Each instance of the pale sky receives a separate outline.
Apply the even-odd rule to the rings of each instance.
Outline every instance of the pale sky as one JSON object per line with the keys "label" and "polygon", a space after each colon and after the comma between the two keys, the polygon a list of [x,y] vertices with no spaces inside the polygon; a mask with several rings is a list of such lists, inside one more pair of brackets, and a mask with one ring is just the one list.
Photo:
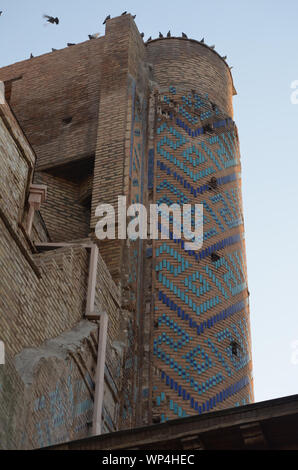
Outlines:
{"label": "pale sky", "polygon": [[[298,393],[298,365],[293,364],[291,344],[298,339],[298,308],[297,304],[298,252],[295,244],[298,239],[297,205],[298,151],[298,105],[291,104],[291,83],[298,78],[298,2],[291,0],[215,0],[211,1],[189,0],[151,0],[147,2],[139,0],[110,0],[106,3],[95,0],[0,0],[0,10],[4,11],[0,19],[0,67],[28,58],[31,52],[35,56],[51,51],[52,47],[59,49],[65,47],[67,42],[81,42],[88,39],[88,34],[99,32],[104,35],[103,19],[108,15],[118,16],[125,10],[137,15],[136,20],[138,28],[147,36],[157,37],[159,31],[166,33],[170,28],[173,35],[179,35],[183,31],[191,38],[200,40],[203,36],[208,44],[215,44],[217,52],[228,56],[228,63],[233,66],[234,83],[238,94],[234,99],[235,119],[239,132],[242,160],[242,178],[251,314],[255,392],[256,401],[279,397]],[[45,25],[44,13],[60,17],[60,25]]]}

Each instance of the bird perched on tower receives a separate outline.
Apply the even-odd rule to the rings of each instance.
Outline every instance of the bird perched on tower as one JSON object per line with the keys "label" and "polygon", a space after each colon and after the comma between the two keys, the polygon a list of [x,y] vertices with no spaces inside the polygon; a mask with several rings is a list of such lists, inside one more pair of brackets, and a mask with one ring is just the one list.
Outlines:
{"label": "bird perched on tower", "polygon": [[105,19],[103,23],[103,24],[107,24],[106,23],[110,18],[111,20],[111,16],[109,14]]}
{"label": "bird perched on tower", "polygon": [[93,34],[89,34],[88,36],[90,40],[95,39],[97,39],[100,35],[100,33],[97,33]]}
{"label": "bird perched on tower", "polygon": [[170,36],[171,38],[171,34],[170,29],[167,34],[168,39]]}
{"label": "bird perched on tower", "polygon": [[163,35],[160,31],[159,34],[159,38],[163,38]]}
{"label": "bird perched on tower", "polygon": [[182,37],[184,38],[188,38],[186,34],[183,32],[182,33]]}
{"label": "bird perched on tower", "polygon": [[44,18],[47,18],[47,22],[51,23],[52,24],[57,24],[58,26],[59,22],[59,18],[57,17],[55,17],[47,15],[43,15]]}

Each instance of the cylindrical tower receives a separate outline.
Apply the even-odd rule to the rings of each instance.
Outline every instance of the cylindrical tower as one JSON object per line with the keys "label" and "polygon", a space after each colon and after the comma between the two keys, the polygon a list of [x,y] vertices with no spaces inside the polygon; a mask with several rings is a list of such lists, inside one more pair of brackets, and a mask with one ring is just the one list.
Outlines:
{"label": "cylindrical tower", "polygon": [[230,70],[225,61],[211,48],[197,41],[179,38],[166,38],[147,43],[147,63],[152,64],[153,80],[156,85],[156,115],[154,135],[154,166],[151,162],[153,182],[153,203],[204,204],[204,236],[203,247],[198,251],[186,251],[183,240],[154,240],[152,253],[153,307],[154,317],[152,327],[151,358],[152,367],[151,392],[153,398],[152,413],[153,422],[157,422],[245,404],[253,401],[251,345],[245,248],[241,192],[241,168],[237,128],[233,120],[232,97],[235,91]]}

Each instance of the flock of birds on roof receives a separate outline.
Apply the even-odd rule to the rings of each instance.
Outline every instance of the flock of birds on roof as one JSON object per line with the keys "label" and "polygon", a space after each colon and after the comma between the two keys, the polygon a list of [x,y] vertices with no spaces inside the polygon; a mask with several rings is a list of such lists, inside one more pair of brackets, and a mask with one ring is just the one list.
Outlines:
{"label": "flock of birds on roof", "polygon": [[[44,14],[42,18],[45,18],[48,23],[58,25],[59,23],[59,18]],[[88,34],[89,40],[96,39],[100,36],[100,33],[97,33],[93,34]],[[111,19],[111,15],[108,15],[103,22],[103,25],[105,25],[107,21]],[[167,39],[171,37],[171,34],[170,29],[166,35]],[[182,38],[188,39],[188,37],[183,31],[182,34]],[[159,37],[160,39],[164,38],[163,34],[159,31]],[[69,47],[75,45],[75,43],[67,43],[68,48]],[[213,50],[215,49],[215,45],[210,45],[212,46],[206,46]],[[146,43],[152,41],[152,37],[151,36],[147,39]],[[127,11],[123,11],[122,16],[127,15]],[[226,61],[227,57],[228,56],[222,56],[221,58]],[[144,38],[144,34],[143,31],[140,35],[142,39]],[[204,44],[205,42],[203,37],[200,42],[200,43]],[[137,15],[132,15],[132,18],[135,19]],[[52,48],[52,52],[55,52],[57,49]],[[31,52],[30,58],[34,57],[32,53]],[[2,15],[3,11],[0,11],[0,16]],[[230,67],[231,70],[234,67]]]}

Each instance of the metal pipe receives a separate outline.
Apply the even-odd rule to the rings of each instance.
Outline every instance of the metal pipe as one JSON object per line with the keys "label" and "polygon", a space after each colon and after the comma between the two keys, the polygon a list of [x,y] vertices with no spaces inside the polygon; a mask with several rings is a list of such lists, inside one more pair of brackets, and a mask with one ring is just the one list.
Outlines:
{"label": "metal pipe", "polygon": [[93,435],[97,435],[101,434],[102,410],[103,405],[104,387],[105,357],[106,359],[106,348],[108,325],[108,316],[106,312],[102,312],[100,315],[100,323],[98,343],[98,353],[96,370],[95,387],[94,405],[93,414],[93,428],[92,426]]}
{"label": "metal pipe", "polygon": [[99,252],[97,244],[93,244],[91,248],[89,266],[88,287],[87,292],[86,307],[86,311],[85,315],[87,316],[94,315],[95,294],[96,288],[97,275],[98,253]]}
{"label": "metal pipe", "polygon": [[104,388],[105,363],[106,357],[106,348],[108,328],[108,316],[106,312],[102,312],[98,314],[95,311],[95,299],[97,276],[98,254],[99,252],[97,244],[93,244],[91,248],[90,257],[87,295],[86,304],[86,317],[89,318],[99,319],[100,321],[98,340],[98,349],[96,370],[95,379],[95,388],[92,431],[95,436],[101,434],[102,410],[103,406]]}

